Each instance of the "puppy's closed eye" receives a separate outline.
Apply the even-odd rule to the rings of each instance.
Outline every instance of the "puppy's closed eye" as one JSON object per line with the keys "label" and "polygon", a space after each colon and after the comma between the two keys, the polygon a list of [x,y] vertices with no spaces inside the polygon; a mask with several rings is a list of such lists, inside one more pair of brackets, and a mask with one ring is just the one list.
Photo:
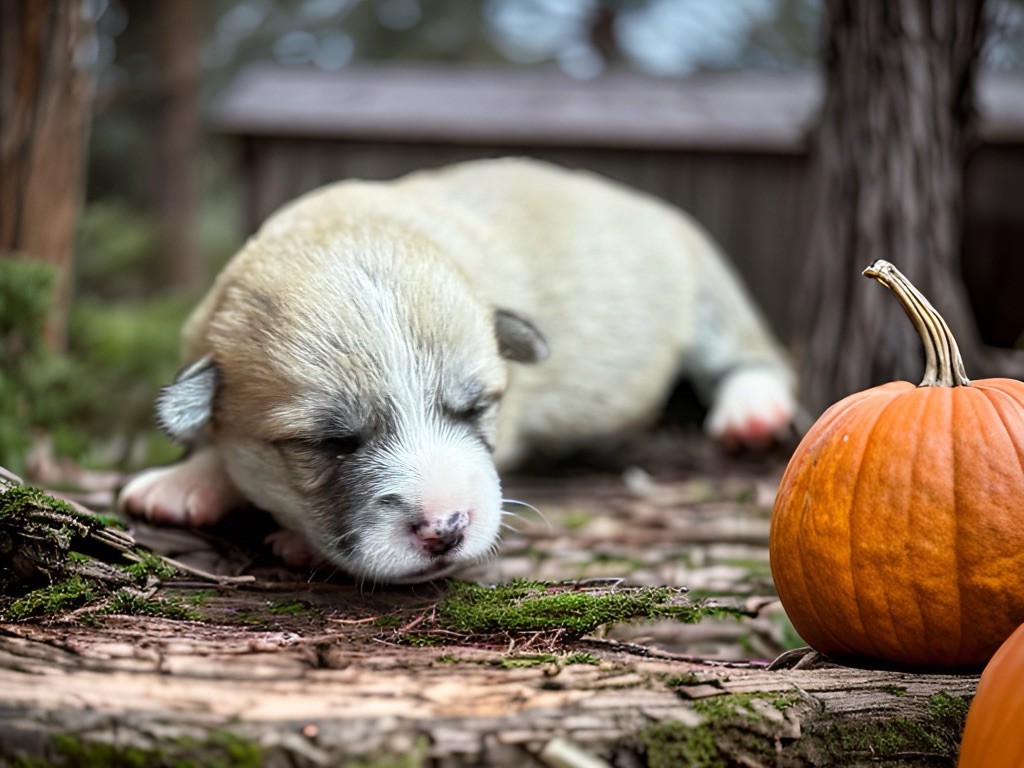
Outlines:
{"label": "puppy's closed eye", "polygon": [[500,395],[483,395],[468,403],[459,405],[447,405],[443,406],[445,414],[453,420],[470,424],[475,424],[496,406],[500,399]]}
{"label": "puppy's closed eye", "polygon": [[275,443],[279,449],[289,454],[295,453],[312,454],[320,458],[335,459],[344,458],[357,452],[364,444],[363,436],[356,434],[346,434],[317,439],[303,438],[292,438],[280,440]]}
{"label": "puppy's closed eye", "polygon": [[326,438],[316,442],[315,446],[317,450],[325,455],[337,458],[342,458],[353,454],[359,450],[364,443],[360,435],[353,434],[351,435],[342,435]]}

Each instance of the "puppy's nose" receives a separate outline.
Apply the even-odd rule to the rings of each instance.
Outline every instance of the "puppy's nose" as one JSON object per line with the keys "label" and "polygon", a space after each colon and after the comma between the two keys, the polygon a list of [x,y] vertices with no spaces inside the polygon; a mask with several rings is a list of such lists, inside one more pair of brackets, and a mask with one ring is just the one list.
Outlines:
{"label": "puppy's nose", "polygon": [[463,542],[470,517],[468,511],[456,511],[440,516],[424,517],[412,526],[412,531],[416,543],[423,552],[432,557],[440,557],[450,552],[456,548]]}

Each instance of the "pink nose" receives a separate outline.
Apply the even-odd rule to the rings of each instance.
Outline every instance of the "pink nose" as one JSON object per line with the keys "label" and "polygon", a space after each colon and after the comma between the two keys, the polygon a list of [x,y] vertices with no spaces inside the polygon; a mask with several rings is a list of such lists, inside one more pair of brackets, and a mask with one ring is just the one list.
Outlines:
{"label": "pink nose", "polygon": [[411,529],[415,543],[426,555],[433,557],[440,557],[454,550],[463,542],[470,517],[468,511],[456,511],[445,515],[430,517],[425,516],[417,523],[412,525]]}

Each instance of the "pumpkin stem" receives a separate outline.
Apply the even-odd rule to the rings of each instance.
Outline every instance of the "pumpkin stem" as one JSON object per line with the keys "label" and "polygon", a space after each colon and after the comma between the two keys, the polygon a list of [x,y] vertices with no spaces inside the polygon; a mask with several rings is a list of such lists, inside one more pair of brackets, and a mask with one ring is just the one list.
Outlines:
{"label": "pumpkin stem", "polygon": [[969,386],[969,382],[957,344],[946,322],[930,303],[897,268],[887,261],[880,258],[863,271],[864,275],[875,279],[894,293],[921,337],[926,355],[925,371],[919,386]]}

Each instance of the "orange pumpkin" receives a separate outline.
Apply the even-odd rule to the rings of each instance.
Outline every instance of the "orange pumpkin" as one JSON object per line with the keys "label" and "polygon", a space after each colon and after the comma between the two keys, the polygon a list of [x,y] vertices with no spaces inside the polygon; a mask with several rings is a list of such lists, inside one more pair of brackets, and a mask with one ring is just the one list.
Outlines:
{"label": "orange pumpkin", "polygon": [[974,699],[969,710],[961,747],[958,768],[1020,768],[1024,763],[1024,684],[1024,625],[1022,625],[1002,645],[985,668]]}
{"label": "orange pumpkin", "polygon": [[771,569],[781,602],[800,636],[818,651],[836,660],[911,668],[980,668],[1024,618],[1024,383],[1008,379],[968,380],[950,329],[929,303],[893,265],[880,260],[864,271],[894,292],[922,337],[927,363],[921,385],[895,381],[849,396],[828,409],[800,442],[783,476],[773,512],[770,534]]}

